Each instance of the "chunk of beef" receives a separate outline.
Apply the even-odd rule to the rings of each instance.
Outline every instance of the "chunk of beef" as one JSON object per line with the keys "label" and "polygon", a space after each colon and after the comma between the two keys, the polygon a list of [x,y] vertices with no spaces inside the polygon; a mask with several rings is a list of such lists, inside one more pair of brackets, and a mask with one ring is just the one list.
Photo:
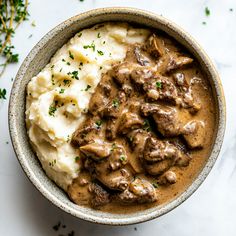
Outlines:
{"label": "chunk of beef", "polygon": [[97,115],[101,109],[107,105],[109,101],[109,99],[104,94],[98,93],[94,93],[90,99],[89,104],[89,112],[94,115]]}
{"label": "chunk of beef", "polygon": [[127,112],[122,115],[120,124],[119,129],[119,133],[124,134],[126,134],[131,131],[135,129],[138,129],[142,127],[144,122],[144,121],[138,114],[129,112]]}
{"label": "chunk of beef", "polygon": [[183,128],[183,136],[187,143],[189,147],[193,149],[196,148],[202,148],[204,145],[205,136],[206,134],[205,125],[203,121],[199,121],[195,120],[187,123]]}
{"label": "chunk of beef", "polygon": [[176,109],[168,107],[163,107],[163,108],[158,111],[158,112],[153,114],[153,117],[155,122],[157,126],[158,131],[165,137],[172,137],[177,136],[180,134],[180,130],[181,126],[180,122],[178,118],[178,113]]}
{"label": "chunk of beef", "polygon": [[179,150],[172,144],[171,144],[167,141],[162,141],[155,139],[157,138],[149,137],[146,142],[145,148],[144,149],[143,156],[144,160],[150,162],[154,162],[161,161],[165,159],[174,159],[179,156]]}
{"label": "chunk of beef", "polygon": [[106,138],[111,141],[115,139],[117,135],[117,131],[119,127],[119,119],[110,119],[107,121],[106,132],[105,130]]}
{"label": "chunk of beef", "polygon": [[164,159],[164,160],[152,163],[149,163],[145,162],[145,168],[147,172],[151,175],[160,175],[162,174],[174,165],[174,159]]}
{"label": "chunk of beef", "polygon": [[169,59],[166,69],[166,72],[170,72],[174,70],[176,70],[182,68],[187,65],[191,64],[193,61],[193,59],[188,57],[179,55],[176,53],[168,53]]}
{"label": "chunk of beef", "polygon": [[130,74],[131,74],[133,68],[132,67],[130,64],[130,63],[125,62],[120,64],[119,64],[113,67],[114,68],[110,71],[109,72],[113,79],[118,85],[123,86],[121,85],[127,84],[130,78]]}
{"label": "chunk of beef", "polygon": [[90,193],[91,193],[90,203],[93,208],[98,208],[109,203],[110,201],[110,197],[108,192],[103,189],[100,185],[93,183],[91,183],[88,188]]}
{"label": "chunk of beef", "polygon": [[147,81],[148,83],[148,80],[154,76],[154,72],[151,69],[147,68],[138,67],[132,71],[131,76],[131,81],[136,85],[143,87],[143,86]]}
{"label": "chunk of beef", "polygon": [[125,169],[120,169],[115,171],[109,172],[107,172],[98,167],[95,171],[100,173],[98,174],[97,172],[96,177],[103,185],[112,190],[124,191],[128,186],[129,182],[130,176],[129,172]]}
{"label": "chunk of beef", "polygon": [[157,126],[158,131],[165,137],[171,137],[179,135],[180,133],[181,124],[179,120],[178,113],[176,109],[168,106],[163,106],[152,104],[151,104],[145,103],[147,104],[143,104],[141,108],[142,112],[145,116],[152,115]]}
{"label": "chunk of beef", "polygon": [[100,143],[96,142],[97,143],[91,143],[80,147],[80,151],[86,155],[87,156],[91,158],[96,161],[99,161],[103,159],[108,157],[111,153],[111,145],[107,143],[101,142]]}
{"label": "chunk of beef", "polygon": [[175,172],[169,170],[159,177],[158,182],[159,184],[164,185],[171,184],[175,184],[177,181],[177,177]]}
{"label": "chunk of beef", "polygon": [[176,104],[178,96],[177,90],[175,86],[171,81],[169,78],[161,76],[155,76],[146,83],[145,83],[143,87],[147,94],[147,97],[152,100],[157,101],[158,99],[169,102],[175,104]]}
{"label": "chunk of beef", "polygon": [[138,63],[142,66],[146,66],[150,64],[150,62],[149,58],[144,55],[141,50],[140,47],[136,46],[134,48],[134,54]]}
{"label": "chunk of beef", "polygon": [[120,169],[122,166],[127,164],[128,162],[128,157],[127,157],[125,149],[120,145],[113,145],[112,149],[111,150],[111,154],[109,158],[109,166],[112,171],[114,171]]}
{"label": "chunk of beef", "polygon": [[100,131],[97,127],[96,124],[96,120],[98,120],[98,118],[94,117],[93,119],[89,118],[83,125],[83,126],[78,128],[74,133],[72,137],[71,143],[76,147],[79,147],[86,144],[93,142],[97,139],[97,136]]}
{"label": "chunk of beef", "polygon": [[141,203],[151,203],[157,201],[158,198],[155,189],[151,183],[143,179],[136,178],[133,182],[130,183],[129,188],[124,191],[121,193],[116,195],[116,197],[115,197],[117,201],[124,204]]}
{"label": "chunk of beef", "polygon": [[164,55],[165,54],[165,50],[166,50],[164,45],[164,41],[157,36],[158,35],[152,34],[154,35],[151,35],[147,41],[146,45],[145,43],[145,48],[149,54],[156,58],[158,58]]}

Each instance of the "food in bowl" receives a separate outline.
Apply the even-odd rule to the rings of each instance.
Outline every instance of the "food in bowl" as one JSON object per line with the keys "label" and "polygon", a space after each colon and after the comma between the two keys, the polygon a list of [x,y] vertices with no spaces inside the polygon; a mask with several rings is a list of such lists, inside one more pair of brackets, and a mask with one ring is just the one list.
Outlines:
{"label": "food in bowl", "polygon": [[111,212],[131,212],[167,203],[184,191],[192,182],[204,165],[211,151],[214,138],[215,118],[215,106],[211,87],[199,64],[191,54],[171,37],[160,31],[132,26],[125,23],[103,23],[79,32],[54,55],[50,62],[39,74],[32,78],[27,87],[26,121],[29,137],[43,168],[48,176],[67,192],[69,196],[76,204],[89,206],[93,208]]}

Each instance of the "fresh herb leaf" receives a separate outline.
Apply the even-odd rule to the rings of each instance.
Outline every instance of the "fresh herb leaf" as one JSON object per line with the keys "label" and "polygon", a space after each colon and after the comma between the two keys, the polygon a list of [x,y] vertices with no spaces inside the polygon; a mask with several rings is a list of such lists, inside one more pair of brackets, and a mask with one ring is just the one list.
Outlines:
{"label": "fresh herb leaf", "polygon": [[151,129],[150,123],[148,119],[145,119],[143,125],[143,129],[147,131],[150,131]]}
{"label": "fresh herb leaf", "polygon": [[91,87],[92,86],[88,85],[87,86],[85,89],[85,91],[88,91]]}
{"label": "fresh herb leaf", "polygon": [[70,86],[71,80],[64,79],[63,82],[65,87],[66,86]]}
{"label": "fresh herb leaf", "polygon": [[69,49],[69,57],[73,60],[74,60],[74,56]]}
{"label": "fresh herb leaf", "polygon": [[205,10],[205,14],[206,16],[210,16],[210,12],[211,13],[208,7],[206,7]]}
{"label": "fresh herb leaf", "polygon": [[78,156],[75,157],[75,162],[78,162],[80,159],[80,157]]}
{"label": "fresh herb leaf", "polygon": [[60,89],[59,93],[62,94],[65,92],[65,89]]}
{"label": "fresh herb leaf", "polygon": [[162,88],[162,82],[161,81],[157,81],[156,83],[156,87],[160,89]]}
{"label": "fresh herb leaf", "polygon": [[49,108],[49,112],[48,112],[50,116],[51,116],[55,117],[55,113],[57,109],[56,106],[51,105]]}
{"label": "fresh herb leaf", "polygon": [[0,99],[2,99],[6,100],[6,89],[5,88],[3,89],[0,88]]}
{"label": "fresh herb leaf", "polygon": [[101,36],[100,31],[97,35],[97,38],[101,38]]}
{"label": "fresh herb leaf", "polygon": [[82,32],[79,32],[78,35],[78,37],[81,37],[82,36]]}
{"label": "fresh herb leaf", "polygon": [[79,80],[79,79],[78,75],[79,71],[74,71],[66,73],[71,76],[72,80],[73,79]]}
{"label": "fresh herb leaf", "polygon": [[103,54],[104,56],[104,52],[99,50],[97,50],[97,53],[102,56]]}
{"label": "fresh herb leaf", "polygon": [[98,129],[102,126],[103,121],[101,120],[99,120],[95,122],[96,125]]}
{"label": "fresh herb leaf", "polygon": [[127,161],[126,160],[126,156],[122,154],[120,157],[120,160],[123,162]]}
{"label": "fresh herb leaf", "polygon": [[84,45],[83,48],[86,49],[91,48],[94,52],[95,50],[95,45],[93,41],[91,44],[92,45]]}
{"label": "fresh herb leaf", "polygon": [[158,184],[154,182],[153,184],[152,182],[152,184],[154,188],[158,188],[160,186]]}
{"label": "fresh herb leaf", "polygon": [[120,104],[119,99],[118,100],[117,98],[112,101],[112,106],[116,108],[120,107],[119,106],[119,102]]}

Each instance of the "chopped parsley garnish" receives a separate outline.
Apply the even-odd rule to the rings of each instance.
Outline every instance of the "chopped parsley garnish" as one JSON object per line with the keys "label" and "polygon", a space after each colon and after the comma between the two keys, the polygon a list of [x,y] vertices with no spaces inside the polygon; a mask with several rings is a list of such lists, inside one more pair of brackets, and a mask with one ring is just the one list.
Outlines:
{"label": "chopped parsley garnish", "polygon": [[82,36],[82,32],[79,32],[78,35],[78,37],[81,37]]}
{"label": "chopped parsley garnish", "polygon": [[102,70],[103,68],[101,65],[99,69]]}
{"label": "chopped parsley garnish", "polygon": [[74,60],[74,56],[69,49],[69,57],[73,60]]}
{"label": "chopped parsley garnish", "polygon": [[91,48],[94,52],[95,50],[95,45],[93,41],[91,44],[92,45],[84,45],[83,48],[86,49]]}
{"label": "chopped parsley garnish", "polygon": [[150,131],[151,129],[150,123],[148,119],[145,119],[143,125],[143,129],[147,131]]}
{"label": "chopped parsley garnish", "polygon": [[62,61],[65,62],[65,59],[63,57]]}
{"label": "chopped parsley garnish", "polygon": [[103,45],[104,44],[107,42],[103,41]]}
{"label": "chopped parsley garnish", "polygon": [[6,89],[5,88],[3,89],[0,88],[0,99],[6,99]]}
{"label": "chopped parsley garnish", "polygon": [[78,162],[80,159],[80,157],[78,156],[75,157],[75,162]]}
{"label": "chopped parsley garnish", "polygon": [[156,183],[152,183],[152,184],[154,188],[158,188],[160,186]]}
{"label": "chopped parsley garnish", "polygon": [[104,52],[99,50],[97,50],[97,53],[102,56],[104,55]]}
{"label": "chopped parsley garnish", "polygon": [[49,112],[48,112],[50,116],[51,116],[55,117],[55,113],[57,109],[56,106],[52,106],[52,104],[49,108]]}
{"label": "chopped parsley garnish", "polygon": [[71,75],[71,78],[74,79],[79,80],[78,73],[80,72],[76,71],[71,71],[73,72],[69,72],[66,74]]}
{"label": "chopped parsley garnish", "polygon": [[55,65],[53,64],[51,67],[51,69],[53,69]]}
{"label": "chopped parsley garnish", "polygon": [[59,93],[62,94],[65,92],[65,89],[60,89]]}
{"label": "chopped parsley garnish", "polygon": [[85,91],[88,91],[91,87],[92,86],[88,85],[87,86],[85,89]]}
{"label": "chopped parsley garnish", "polygon": [[207,25],[206,24],[205,20],[204,22],[202,22],[203,25]]}
{"label": "chopped parsley garnish", "polygon": [[97,35],[97,38],[101,38],[101,36],[100,31]]}
{"label": "chopped parsley garnish", "polygon": [[68,85],[69,86],[71,82],[71,80],[64,79],[63,82],[65,86]]}
{"label": "chopped parsley garnish", "polygon": [[210,12],[211,13],[208,7],[206,7],[205,10],[205,14],[206,16],[210,16]]}
{"label": "chopped parsley garnish", "polygon": [[125,155],[121,155],[120,158],[120,159],[122,162],[126,161],[126,156]]}
{"label": "chopped parsley garnish", "polygon": [[100,128],[103,122],[102,120],[99,120],[95,122],[96,125],[98,129]]}
{"label": "chopped parsley garnish", "polygon": [[157,81],[156,83],[156,87],[160,89],[162,88],[162,82],[161,81]]}
{"label": "chopped parsley garnish", "polygon": [[112,106],[116,108],[120,107],[119,106],[119,100],[117,98],[112,101]]}
{"label": "chopped parsley garnish", "polygon": [[68,65],[71,65],[70,62],[65,63]]}
{"label": "chopped parsley garnish", "polygon": [[113,143],[112,146],[111,151],[115,151],[113,150],[117,148],[117,147],[116,143]]}
{"label": "chopped parsley garnish", "polygon": [[49,162],[49,166],[53,167],[56,163],[56,159],[52,160],[54,161]]}

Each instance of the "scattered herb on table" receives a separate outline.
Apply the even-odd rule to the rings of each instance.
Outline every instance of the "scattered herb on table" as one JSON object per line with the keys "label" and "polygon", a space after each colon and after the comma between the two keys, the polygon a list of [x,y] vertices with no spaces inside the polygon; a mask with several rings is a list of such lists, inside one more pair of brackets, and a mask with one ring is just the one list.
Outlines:
{"label": "scattered herb on table", "polygon": [[210,16],[210,12],[211,13],[208,7],[206,7],[205,10],[205,14],[206,16]]}
{"label": "scattered herb on table", "polygon": [[28,4],[29,6],[28,0],[0,0],[0,55],[3,59],[4,57],[4,61],[0,66],[0,77],[2,76],[6,68],[9,63],[14,63],[18,62],[18,59],[19,55],[17,53],[13,52],[14,47],[12,44],[11,40],[20,24],[25,20],[27,20],[27,16],[29,15],[28,10]]}
{"label": "scattered herb on table", "polygon": [[6,93],[7,93],[5,88],[3,89],[0,88],[0,99],[6,99]]}

